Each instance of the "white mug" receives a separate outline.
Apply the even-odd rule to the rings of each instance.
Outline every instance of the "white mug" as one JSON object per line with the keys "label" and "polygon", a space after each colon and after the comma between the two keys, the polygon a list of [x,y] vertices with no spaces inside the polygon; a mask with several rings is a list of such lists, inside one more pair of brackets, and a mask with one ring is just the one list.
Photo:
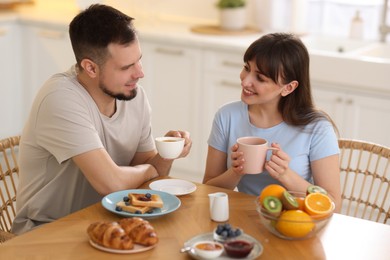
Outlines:
{"label": "white mug", "polygon": [[222,192],[218,192],[214,193],[208,194],[210,203],[210,216],[213,221],[220,222],[224,222],[228,220],[229,218],[229,209],[228,196],[226,193]]}

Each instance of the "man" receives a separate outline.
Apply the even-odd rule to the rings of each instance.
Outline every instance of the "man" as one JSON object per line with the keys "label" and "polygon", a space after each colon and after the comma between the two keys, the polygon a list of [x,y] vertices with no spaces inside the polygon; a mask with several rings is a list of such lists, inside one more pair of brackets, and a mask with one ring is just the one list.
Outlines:
{"label": "man", "polygon": [[[151,132],[150,107],[144,91],[136,82],[144,76],[141,61],[142,54],[135,30],[132,24],[133,19],[111,7],[103,5],[93,5],[73,18],[69,28],[70,37],[77,64],[67,72],[55,75],[46,82],[35,98],[30,115],[22,135],[20,147],[20,174],[17,204],[17,215],[14,221],[12,231],[17,234],[25,232],[41,224],[50,222],[101,200],[102,196],[118,190],[136,188],[145,182],[156,177],[168,175],[173,160],[162,159],[157,153]],[[183,131],[169,131],[166,136],[180,136],[185,138],[185,146],[179,158],[187,156],[191,147],[190,133]]]}

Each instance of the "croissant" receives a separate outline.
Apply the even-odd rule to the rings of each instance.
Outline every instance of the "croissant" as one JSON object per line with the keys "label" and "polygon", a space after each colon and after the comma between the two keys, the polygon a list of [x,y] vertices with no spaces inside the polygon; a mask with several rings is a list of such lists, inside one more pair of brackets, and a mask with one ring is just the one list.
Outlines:
{"label": "croissant", "polygon": [[119,221],[120,226],[124,229],[125,233],[132,239],[134,243],[146,246],[151,246],[157,243],[158,241],[158,237],[154,229],[150,224],[148,221],[138,217],[134,217],[132,218],[124,218]]}
{"label": "croissant", "polygon": [[132,239],[128,236],[120,225],[116,222],[96,222],[91,224],[87,229],[87,233],[92,241],[102,246],[114,249],[119,249],[126,250],[133,249],[134,245]]}

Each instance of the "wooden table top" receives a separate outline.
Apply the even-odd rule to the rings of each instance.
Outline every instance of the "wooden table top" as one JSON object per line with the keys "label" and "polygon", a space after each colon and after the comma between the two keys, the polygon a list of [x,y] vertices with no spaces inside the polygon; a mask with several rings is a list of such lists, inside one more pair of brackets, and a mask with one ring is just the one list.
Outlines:
{"label": "wooden table top", "polygon": [[[93,248],[88,242],[87,228],[93,221],[108,220],[115,221],[121,218],[117,215],[109,212],[98,203],[53,222],[16,237],[0,246],[0,259],[130,259],[184,259],[191,259],[188,254],[179,252],[184,242],[200,234],[210,232],[219,224],[210,220],[208,194],[219,191],[223,191],[229,194],[230,224],[241,227],[246,233],[255,238],[263,245],[264,249],[260,259],[390,259],[390,225],[381,224],[338,214],[334,215],[326,227],[315,237],[300,241],[289,241],[278,238],[269,232],[261,223],[254,202],[256,197],[249,195],[202,184],[197,184],[197,190],[190,194],[179,197],[182,203],[179,209],[169,214],[148,220],[154,227],[160,239],[158,245],[149,251],[128,255],[107,253]],[[148,182],[142,188],[148,188]]]}

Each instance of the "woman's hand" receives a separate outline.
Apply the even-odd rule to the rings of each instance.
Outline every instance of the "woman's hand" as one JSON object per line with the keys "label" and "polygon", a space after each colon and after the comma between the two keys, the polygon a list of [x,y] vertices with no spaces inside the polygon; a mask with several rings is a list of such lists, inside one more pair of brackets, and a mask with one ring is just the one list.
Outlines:
{"label": "woman's hand", "polygon": [[243,157],[243,152],[239,152],[238,149],[238,145],[237,143],[231,147],[231,152],[232,150],[231,156],[232,164],[232,168],[235,173],[240,175],[244,174],[243,171],[244,158]]}
{"label": "woman's hand", "polygon": [[275,143],[271,143],[271,147],[278,148],[278,150],[273,150],[272,153],[270,160],[266,162],[265,167],[265,169],[269,172],[271,176],[277,180],[279,180],[289,171],[290,171],[289,165],[290,159],[289,155],[282,150],[279,144]]}
{"label": "woman's hand", "polygon": [[183,158],[187,156],[190,152],[192,145],[192,141],[190,138],[190,133],[186,131],[176,130],[178,131],[172,130],[169,131],[169,132],[165,134],[165,136],[176,137],[180,137],[185,139],[184,147],[182,152],[178,158]]}

